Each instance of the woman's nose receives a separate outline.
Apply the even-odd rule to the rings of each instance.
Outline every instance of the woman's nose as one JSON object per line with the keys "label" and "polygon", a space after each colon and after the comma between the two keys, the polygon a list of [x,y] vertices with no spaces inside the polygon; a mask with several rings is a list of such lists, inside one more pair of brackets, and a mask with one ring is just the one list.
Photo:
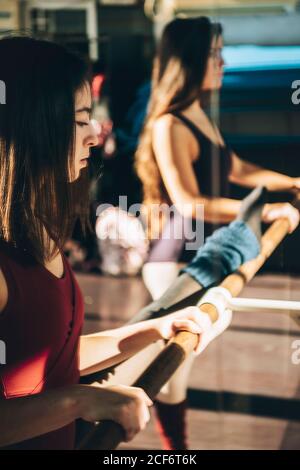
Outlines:
{"label": "woman's nose", "polygon": [[223,55],[220,55],[220,63],[219,61],[220,67],[224,67],[225,65],[225,61]]}
{"label": "woman's nose", "polygon": [[94,119],[92,119],[91,121],[90,119],[89,132],[88,140],[87,142],[89,146],[94,146],[98,145],[99,141],[99,135],[101,130],[100,127],[99,123]]}

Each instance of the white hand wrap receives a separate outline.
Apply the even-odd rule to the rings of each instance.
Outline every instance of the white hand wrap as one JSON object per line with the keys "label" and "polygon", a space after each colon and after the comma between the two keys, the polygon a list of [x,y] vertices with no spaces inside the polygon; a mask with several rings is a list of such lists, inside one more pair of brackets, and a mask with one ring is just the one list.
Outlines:
{"label": "white hand wrap", "polygon": [[218,314],[218,318],[215,322],[211,324],[211,328],[204,333],[201,338],[200,346],[197,352],[199,354],[207,347],[210,342],[226,330],[230,324],[232,319],[232,311],[227,307],[232,297],[230,293],[227,289],[220,287],[215,287],[208,290],[206,294],[202,297],[198,305],[201,310],[201,305],[208,303],[214,305],[217,310]]}

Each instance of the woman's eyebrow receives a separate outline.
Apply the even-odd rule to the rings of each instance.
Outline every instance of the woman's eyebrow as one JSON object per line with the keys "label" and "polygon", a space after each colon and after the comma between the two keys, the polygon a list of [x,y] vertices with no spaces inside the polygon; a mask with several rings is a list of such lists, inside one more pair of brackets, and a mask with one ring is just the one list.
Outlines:
{"label": "woman's eyebrow", "polygon": [[76,110],[76,113],[85,112],[89,113],[90,115],[92,111],[92,108],[88,107],[83,107],[81,108]]}

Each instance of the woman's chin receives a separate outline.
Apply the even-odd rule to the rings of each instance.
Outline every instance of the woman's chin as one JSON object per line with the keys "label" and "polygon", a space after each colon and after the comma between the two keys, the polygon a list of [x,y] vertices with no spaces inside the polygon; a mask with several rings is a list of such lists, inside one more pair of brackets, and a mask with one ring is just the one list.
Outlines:
{"label": "woman's chin", "polygon": [[210,93],[217,91],[221,89],[222,85],[222,78],[218,78],[216,81],[208,86],[202,87],[201,90],[207,92],[212,92]]}

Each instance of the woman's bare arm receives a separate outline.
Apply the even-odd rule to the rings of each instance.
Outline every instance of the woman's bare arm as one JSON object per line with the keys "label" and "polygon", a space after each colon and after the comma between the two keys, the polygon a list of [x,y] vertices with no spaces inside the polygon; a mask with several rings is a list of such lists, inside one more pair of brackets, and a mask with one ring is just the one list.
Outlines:
{"label": "woman's bare arm", "polygon": [[1,268],[0,271],[0,316],[3,309],[4,309],[7,303],[8,297],[8,290],[6,282],[3,274]]}
{"label": "woman's bare arm", "polygon": [[104,420],[112,420],[118,422],[125,429],[127,441],[132,439],[136,433],[143,429],[150,418],[148,407],[152,405],[152,402],[143,390],[135,387],[117,386],[112,387],[84,385],[74,385],[67,387],[49,391],[32,396],[0,400],[0,447],[6,447],[13,444],[24,441],[61,428],[79,418],[92,422]]}
{"label": "woman's bare arm", "polygon": [[50,391],[32,396],[0,400],[0,447],[6,446],[44,434],[58,429],[72,422],[80,416],[80,402],[77,398],[72,387]]}
{"label": "woman's bare arm", "polygon": [[256,165],[246,161],[244,161],[238,157],[239,156],[232,151],[232,170],[230,176],[230,181],[237,184],[251,188],[261,185],[266,187],[269,191],[290,191],[296,188],[297,184],[296,179],[284,174],[262,168]]}
{"label": "woman's bare arm", "polygon": [[153,342],[162,339],[157,329],[155,320],[148,320],[150,321],[141,322],[123,327],[88,335],[84,335],[80,337],[80,360],[79,367],[81,375],[86,375],[101,370],[119,363],[127,359]]}

